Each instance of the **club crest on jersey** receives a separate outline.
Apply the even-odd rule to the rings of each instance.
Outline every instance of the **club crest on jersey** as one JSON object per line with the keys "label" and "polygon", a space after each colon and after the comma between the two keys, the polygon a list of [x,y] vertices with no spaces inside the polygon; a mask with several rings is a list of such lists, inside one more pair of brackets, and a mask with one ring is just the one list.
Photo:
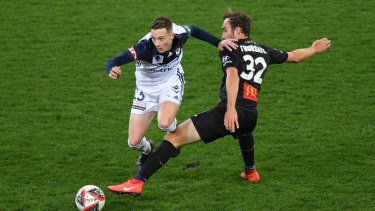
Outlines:
{"label": "club crest on jersey", "polygon": [[163,56],[161,55],[155,55],[153,58],[152,64],[161,64],[163,61]]}
{"label": "club crest on jersey", "polygon": [[222,65],[224,66],[230,63],[232,63],[232,62],[229,56],[226,56],[222,57]]}

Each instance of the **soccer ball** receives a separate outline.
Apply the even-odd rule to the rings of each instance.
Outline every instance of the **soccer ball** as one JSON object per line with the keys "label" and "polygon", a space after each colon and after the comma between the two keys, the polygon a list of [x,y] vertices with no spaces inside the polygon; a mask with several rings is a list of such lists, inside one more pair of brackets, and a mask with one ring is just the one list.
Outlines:
{"label": "soccer ball", "polygon": [[92,185],[87,185],[83,187],[77,192],[75,199],[76,205],[80,211],[99,211],[104,207],[105,201],[105,196],[103,192],[99,187]]}

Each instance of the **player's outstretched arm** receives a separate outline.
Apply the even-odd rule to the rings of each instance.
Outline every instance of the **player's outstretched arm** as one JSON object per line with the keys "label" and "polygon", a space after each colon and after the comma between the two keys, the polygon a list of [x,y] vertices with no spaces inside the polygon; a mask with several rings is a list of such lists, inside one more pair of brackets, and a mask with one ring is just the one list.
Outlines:
{"label": "player's outstretched arm", "polygon": [[326,38],[321,38],[323,39],[317,40],[313,43],[311,47],[307,48],[299,49],[293,50],[295,51],[288,52],[288,57],[287,62],[292,62],[296,63],[301,62],[316,54],[320,53],[324,51],[331,46],[330,42],[331,41]]}
{"label": "player's outstretched arm", "polygon": [[120,67],[121,65],[129,63],[135,60],[136,60],[137,56],[135,51],[133,47],[133,53],[131,53],[129,49],[125,51],[121,54],[109,60],[105,65],[106,71],[107,71],[110,78],[115,79],[119,78],[120,77],[122,72]]}
{"label": "player's outstretched arm", "polygon": [[186,25],[190,28],[191,32],[191,35],[196,38],[207,42],[219,48],[220,51],[223,51],[224,48],[229,49],[227,50],[232,51],[232,49],[235,49],[239,46],[235,43],[233,42],[236,40],[232,39],[226,40],[221,40],[212,35],[204,30],[196,26],[192,25]]}

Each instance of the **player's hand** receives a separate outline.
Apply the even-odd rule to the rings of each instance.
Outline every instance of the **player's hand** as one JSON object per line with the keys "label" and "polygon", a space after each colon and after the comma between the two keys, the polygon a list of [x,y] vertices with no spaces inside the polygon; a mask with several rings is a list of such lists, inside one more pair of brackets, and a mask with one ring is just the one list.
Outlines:
{"label": "player's hand", "polygon": [[323,39],[317,40],[312,44],[312,47],[315,49],[316,53],[320,53],[324,51],[328,48],[329,48],[331,44],[330,43],[331,41],[326,38],[321,38]]}
{"label": "player's hand", "polygon": [[233,133],[234,132],[235,132],[236,127],[237,129],[239,128],[238,117],[237,112],[235,108],[228,108],[226,113],[224,117],[224,124],[226,129]]}
{"label": "player's hand", "polygon": [[235,43],[234,42],[238,40],[236,39],[225,39],[227,40],[223,40],[219,43],[218,48],[221,51],[225,50],[223,49],[225,48],[230,51],[232,51],[232,49],[237,49],[238,45]]}
{"label": "player's hand", "polygon": [[112,68],[109,74],[109,77],[113,79],[116,79],[120,77],[122,73],[121,68],[118,66],[116,66]]}

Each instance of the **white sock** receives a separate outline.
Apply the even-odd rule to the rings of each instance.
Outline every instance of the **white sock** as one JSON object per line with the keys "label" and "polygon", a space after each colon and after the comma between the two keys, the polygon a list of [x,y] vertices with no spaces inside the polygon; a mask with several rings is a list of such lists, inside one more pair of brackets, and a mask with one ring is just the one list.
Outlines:
{"label": "white sock", "polygon": [[177,119],[175,118],[171,125],[167,128],[160,128],[159,126],[159,128],[165,132],[173,132],[177,127]]}
{"label": "white sock", "polygon": [[144,137],[143,137],[141,141],[137,146],[133,146],[129,144],[129,143],[128,141],[128,145],[135,150],[140,151],[141,151],[145,154],[149,154],[151,151],[151,145],[149,141]]}
{"label": "white sock", "polygon": [[151,148],[152,150],[151,145],[152,144],[148,141],[147,141],[145,137],[141,140],[143,141],[143,139],[145,143],[143,148],[142,149],[143,153],[147,155],[151,153]]}

